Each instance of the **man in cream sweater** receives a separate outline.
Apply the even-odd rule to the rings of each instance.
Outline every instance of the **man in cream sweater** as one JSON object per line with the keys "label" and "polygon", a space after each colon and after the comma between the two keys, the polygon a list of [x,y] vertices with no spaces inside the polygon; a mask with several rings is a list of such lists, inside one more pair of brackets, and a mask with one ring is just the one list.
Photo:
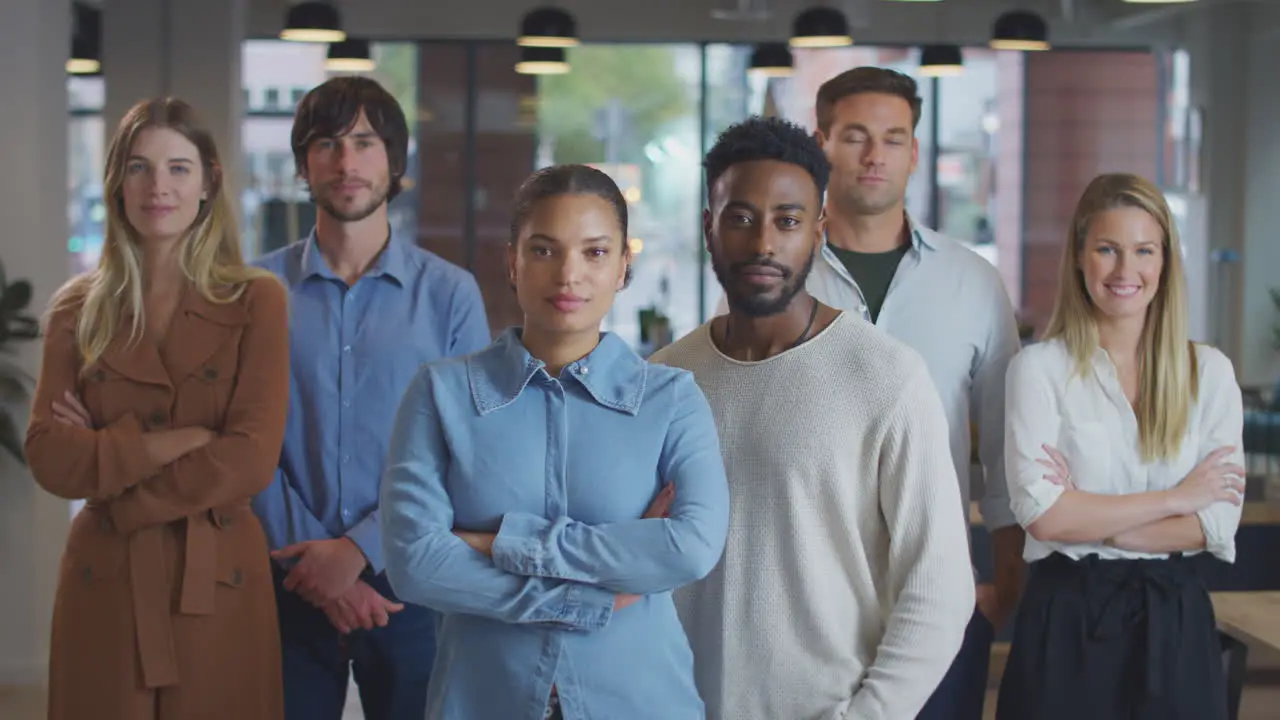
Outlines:
{"label": "man in cream sweater", "polygon": [[940,681],[957,652],[974,606],[974,585],[948,438],[948,425],[925,363],[916,352],[860,318],[823,305],[805,291],[805,282],[823,238],[822,200],[830,168],[821,148],[803,129],[781,120],[752,118],[725,131],[705,159],[710,204],[704,215],[705,240],[731,309],[655,355],[653,361],[691,370],[715,412],[731,489],[730,535],[723,559],[708,578],[677,593],[677,605],[694,653],[696,678],[710,720],[913,720]]}

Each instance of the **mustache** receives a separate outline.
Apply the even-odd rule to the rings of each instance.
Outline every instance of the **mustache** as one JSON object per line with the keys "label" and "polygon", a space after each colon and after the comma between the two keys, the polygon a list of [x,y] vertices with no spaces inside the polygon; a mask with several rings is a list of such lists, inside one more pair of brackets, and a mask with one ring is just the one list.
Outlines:
{"label": "mustache", "polygon": [[791,269],[778,263],[767,256],[758,256],[756,258],[736,263],[730,266],[730,270],[734,272],[740,272],[746,268],[751,267],[766,267],[778,271],[784,279],[792,276],[793,272]]}

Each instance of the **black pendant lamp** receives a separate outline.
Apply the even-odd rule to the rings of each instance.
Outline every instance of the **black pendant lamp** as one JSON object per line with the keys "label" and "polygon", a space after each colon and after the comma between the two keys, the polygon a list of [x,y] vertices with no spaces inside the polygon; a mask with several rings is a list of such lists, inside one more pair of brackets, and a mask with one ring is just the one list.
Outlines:
{"label": "black pendant lamp", "polygon": [[752,53],[747,74],[758,77],[787,77],[793,75],[793,56],[787,45],[783,43],[767,43],[756,46]]}
{"label": "black pendant lamp", "polygon": [[65,64],[65,69],[68,74],[92,75],[101,73],[101,9],[82,3],[74,3],[73,8],[73,28],[70,55]]}
{"label": "black pendant lamp", "polygon": [[849,46],[853,41],[850,35],[847,21],[843,13],[833,8],[819,6],[807,9],[798,14],[794,20],[792,36],[789,43],[792,48],[819,48]]}
{"label": "black pendant lamp", "polygon": [[287,12],[285,24],[279,35],[280,39],[299,42],[324,43],[339,43],[347,38],[341,27],[341,20],[338,10],[328,2],[308,1],[292,5]]}
{"label": "black pendant lamp", "polygon": [[1000,15],[994,23],[992,37],[988,44],[992,49],[1003,50],[1034,51],[1042,51],[1050,49],[1047,24],[1039,14],[1022,10],[1013,10]]}
{"label": "black pendant lamp", "polygon": [[369,72],[375,70],[375,64],[372,58],[369,40],[355,39],[348,37],[345,41],[329,44],[326,62],[326,70],[330,72]]}
{"label": "black pendant lamp", "polygon": [[574,47],[579,44],[576,22],[573,15],[564,10],[553,7],[539,7],[528,12],[522,20],[517,44],[523,47],[542,47],[559,48]]}
{"label": "black pendant lamp", "polygon": [[569,73],[570,68],[564,48],[544,47],[521,47],[520,52],[520,59],[515,66],[515,71],[520,74],[533,75],[553,75]]}
{"label": "black pendant lamp", "polygon": [[921,51],[919,69],[920,75],[927,77],[935,77],[956,76],[963,73],[963,60],[961,48],[955,45],[925,45]]}

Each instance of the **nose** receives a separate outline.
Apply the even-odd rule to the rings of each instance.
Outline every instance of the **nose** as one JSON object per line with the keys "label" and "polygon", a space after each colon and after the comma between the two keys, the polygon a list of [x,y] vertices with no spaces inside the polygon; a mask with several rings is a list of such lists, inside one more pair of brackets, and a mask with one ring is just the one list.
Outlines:
{"label": "nose", "polygon": [[882,143],[872,139],[867,139],[864,143],[862,158],[863,165],[867,167],[875,167],[883,164],[884,156],[884,151]]}
{"label": "nose", "polygon": [[345,173],[351,172],[355,168],[356,154],[351,144],[345,140],[337,143],[335,159],[339,169]]}
{"label": "nose", "polygon": [[563,286],[571,286],[575,284],[580,277],[583,265],[583,260],[575,253],[561,253],[556,267],[555,278],[558,283]]}
{"label": "nose", "polygon": [[748,232],[747,245],[756,257],[769,257],[774,255],[776,242],[776,231],[771,223],[757,223]]}

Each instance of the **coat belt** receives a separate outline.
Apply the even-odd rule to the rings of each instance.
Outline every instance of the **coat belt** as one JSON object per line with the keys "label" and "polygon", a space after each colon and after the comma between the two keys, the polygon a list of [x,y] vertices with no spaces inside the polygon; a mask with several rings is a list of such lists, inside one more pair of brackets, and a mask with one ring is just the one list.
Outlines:
{"label": "coat belt", "polygon": [[[155,525],[139,529],[127,538],[128,561],[136,640],[144,685],[148,689],[176,685],[179,680],[176,648],[173,631],[170,582],[167,576],[164,547],[165,525]],[[215,610],[217,547],[214,527],[207,512],[185,518],[186,532],[185,547],[179,549],[183,557],[178,613],[185,615],[212,615]]]}

